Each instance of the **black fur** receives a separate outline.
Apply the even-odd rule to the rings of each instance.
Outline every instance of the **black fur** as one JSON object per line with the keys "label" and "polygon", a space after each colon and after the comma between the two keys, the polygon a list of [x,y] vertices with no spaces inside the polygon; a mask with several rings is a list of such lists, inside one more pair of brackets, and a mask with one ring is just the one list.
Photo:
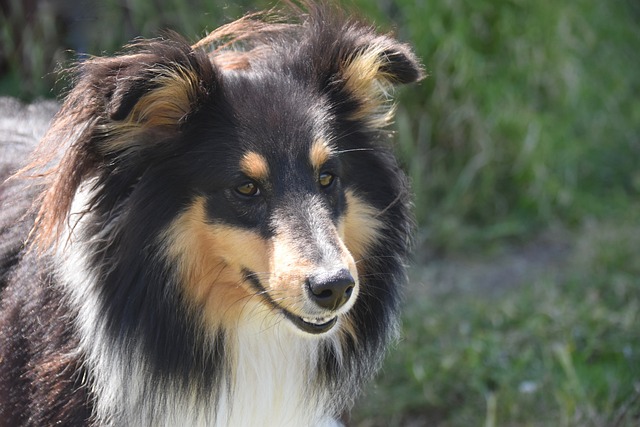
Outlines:
{"label": "black fur", "polygon": [[0,203],[2,208],[0,222],[0,426],[83,425],[91,413],[91,402],[84,387],[86,376],[78,352],[78,343],[72,329],[73,308],[66,304],[60,289],[55,284],[50,272],[51,260],[47,257],[38,257],[26,250],[26,240],[35,218],[30,206],[40,188],[34,183],[16,181],[4,182],[24,164],[29,155],[45,132],[58,107],[54,102],[41,102],[26,106],[12,99],[0,97],[0,133],[2,137],[2,155],[0,159]]}
{"label": "black fur", "polygon": [[[178,267],[168,261],[164,231],[200,197],[206,201],[207,222],[256,232],[266,240],[274,236],[274,217],[290,223],[302,241],[314,232],[315,217],[336,225],[347,209],[345,194],[349,190],[378,212],[382,236],[359,262],[362,290],[349,314],[356,335],[342,334],[340,355],[331,340],[322,340],[314,384],[331,395],[326,406],[335,412],[348,410],[355,395],[378,367],[397,317],[400,285],[405,281],[404,265],[412,230],[408,184],[388,146],[388,133],[360,117],[360,112],[380,107],[343,74],[353,59],[368,51],[377,51],[380,83],[391,85],[419,80],[422,70],[408,47],[328,8],[310,5],[308,15],[296,11],[298,23],[288,27],[237,25],[238,53],[221,49],[209,54],[178,39],[140,42],[123,56],[89,60],[78,67],[75,84],[35,155],[45,156],[18,176],[46,172],[39,179],[12,179],[0,186],[0,288],[0,426],[33,425],[86,425],[96,422],[126,423],[127,412],[97,415],[93,408],[100,392],[81,330],[86,321],[82,303],[60,276],[61,251],[83,249],[94,282],[81,284],[96,298],[99,322],[94,327],[105,353],[130,352],[139,345],[149,381],[144,392],[152,406],[170,388],[195,392],[215,409],[220,384],[234,366],[226,352],[229,330],[209,331],[181,289]],[[1,180],[24,165],[24,157],[47,127],[53,108],[49,103],[27,107],[3,99],[0,110],[11,126],[2,135],[3,152],[16,151],[0,165]],[[236,167],[248,150],[263,155],[270,167],[269,181],[261,184],[261,198],[243,199],[233,189],[248,179]],[[329,139],[339,154],[324,166],[338,177],[329,189],[319,189],[308,159],[310,148],[319,135]],[[78,188],[91,194],[75,246],[62,241],[65,228],[75,223],[68,216]],[[177,87],[178,100],[152,98],[156,94]],[[260,290],[259,275],[243,270],[242,274]],[[139,110],[141,105],[167,120],[157,121]],[[26,123],[35,133],[27,138],[20,135]],[[122,402],[130,391],[124,388]]]}

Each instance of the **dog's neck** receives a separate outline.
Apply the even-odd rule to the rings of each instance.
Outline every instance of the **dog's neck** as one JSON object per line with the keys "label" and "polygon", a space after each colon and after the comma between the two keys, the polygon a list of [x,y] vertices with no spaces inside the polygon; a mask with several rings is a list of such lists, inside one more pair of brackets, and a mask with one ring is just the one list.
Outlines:
{"label": "dog's neck", "polygon": [[[97,425],[218,426],[337,426],[342,425],[334,418],[344,407],[335,408],[336,396],[331,393],[329,384],[319,371],[321,349],[331,347],[331,353],[339,355],[340,343],[336,332],[320,338],[299,332],[282,316],[266,315],[268,308],[256,300],[247,302],[235,324],[225,325],[210,334],[212,346],[212,356],[224,359],[219,375],[205,388],[172,381],[170,377],[156,378],[141,345],[130,340],[114,341],[113,334],[108,334],[100,297],[100,276],[89,261],[90,249],[82,239],[85,224],[91,220],[89,214],[76,220],[68,230],[55,257],[59,260],[58,273],[69,297],[79,314],[76,324],[88,370],[91,374],[90,381]],[[85,205],[78,196],[78,205]],[[220,346],[217,352],[213,350],[214,345]]]}
{"label": "dog's neck", "polygon": [[294,331],[284,318],[279,320],[263,320],[251,314],[249,309],[235,331],[229,333],[229,342],[233,357],[231,373],[227,379],[231,383],[230,393],[221,393],[215,425],[244,426],[265,426],[338,425],[335,421],[327,417],[326,413],[331,413],[329,392],[318,379],[317,365],[319,341],[315,338],[304,337]]}
{"label": "dog's neck", "polygon": [[61,270],[69,290],[74,288],[72,301],[78,306],[83,322],[77,324],[81,336],[82,348],[93,376],[92,381],[98,425],[131,425],[248,426],[302,426],[339,426],[339,422],[325,414],[334,414],[340,409],[331,407],[332,398],[326,384],[318,376],[318,350],[321,345],[333,345],[331,337],[323,339],[325,343],[314,337],[305,337],[293,330],[284,317],[267,319],[256,314],[267,308],[248,306],[235,329],[225,330],[223,355],[226,364],[219,377],[211,386],[209,397],[201,391],[191,390],[169,380],[158,386],[140,346],[128,342],[115,349],[106,333],[103,320],[99,318],[97,294],[85,285],[95,280],[89,270],[84,267],[81,259],[74,257],[66,260],[67,268]]}

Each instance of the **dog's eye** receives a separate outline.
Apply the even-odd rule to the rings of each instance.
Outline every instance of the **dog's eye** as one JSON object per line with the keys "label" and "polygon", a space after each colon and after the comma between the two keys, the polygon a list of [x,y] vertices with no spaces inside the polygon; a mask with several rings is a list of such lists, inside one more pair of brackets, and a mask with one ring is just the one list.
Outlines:
{"label": "dog's eye", "polygon": [[319,175],[318,179],[319,185],[320,183],[321,188],[325,189],[330,187],[333,183],[335,179],[335,175],[329,172],[324,172]]}
{"label": "dog's eye", "polygon": [[258,185],[251,181],[249,181],[240,185],[235,188],[236,192],[244,196],[251,197],[257,196],[260,195],[260,191]]}

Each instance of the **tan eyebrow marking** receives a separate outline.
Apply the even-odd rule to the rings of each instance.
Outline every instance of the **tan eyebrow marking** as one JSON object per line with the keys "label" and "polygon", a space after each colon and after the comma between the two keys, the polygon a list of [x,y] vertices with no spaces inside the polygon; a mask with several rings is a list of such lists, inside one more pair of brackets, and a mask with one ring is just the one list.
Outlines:
{"label": "tan eyebrow marking", "polygon": [[310,160],[311,164],[315,170],[319,170],[332,156],[334,153],[333,149],[324,138],[317,138],[313,143],[310,150]]}
{"label": "tan eyebrow marking", "polygon": [[269,174],[269,169],[268,164],[265,158],[261,155],[255,152],[250,151],[245,154],[244,155],[240,162],[240,167],[241,171],[251,178],[257,180],[263,180],[267,178]]}

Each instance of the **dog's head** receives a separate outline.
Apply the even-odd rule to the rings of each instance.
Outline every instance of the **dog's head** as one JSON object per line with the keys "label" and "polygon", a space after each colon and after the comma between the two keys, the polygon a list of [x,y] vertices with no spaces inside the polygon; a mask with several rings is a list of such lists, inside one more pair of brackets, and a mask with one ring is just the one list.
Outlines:
{"label": "dog's head", "polygon": [[[135,269],[135,260],[161,259],[169,266],[161,279],[171,276],[179,286],[176,292],[192,313],[200,314],[206,324],[223,325],[249,311],[259,319],[286,319],[294,328],[307,334],[324,334],[340,324],[343,329],[353,328],[353,319],[347,315],[360,298],[369,295],[370,302],[361,311],[372,310],[388,290],[368,288],[369,284],[381,280],[405,249],[409,231],[408,198],[404,179],[386,145],[387,134],[383,130],[394,112],[388,96],[393,86],[418,80],[423,72],[409,47],[354,21],[334,17],[319,7],[289,25],[244,18],[213,33],[193,47],[177,39],[142,42],[120,57],[91,59],[80,66],[79,79],[53,125],[49,138],[73,140],[45,197],[39,220],[41,236],[52,236],[64,220],[77,187],[91,180],[93,198],[89,208],[95,219],[93,234],[108,248],[96,248],[103,264],[126,264]],[[118,274],[115,268],[105,269],[110,274]]]}

